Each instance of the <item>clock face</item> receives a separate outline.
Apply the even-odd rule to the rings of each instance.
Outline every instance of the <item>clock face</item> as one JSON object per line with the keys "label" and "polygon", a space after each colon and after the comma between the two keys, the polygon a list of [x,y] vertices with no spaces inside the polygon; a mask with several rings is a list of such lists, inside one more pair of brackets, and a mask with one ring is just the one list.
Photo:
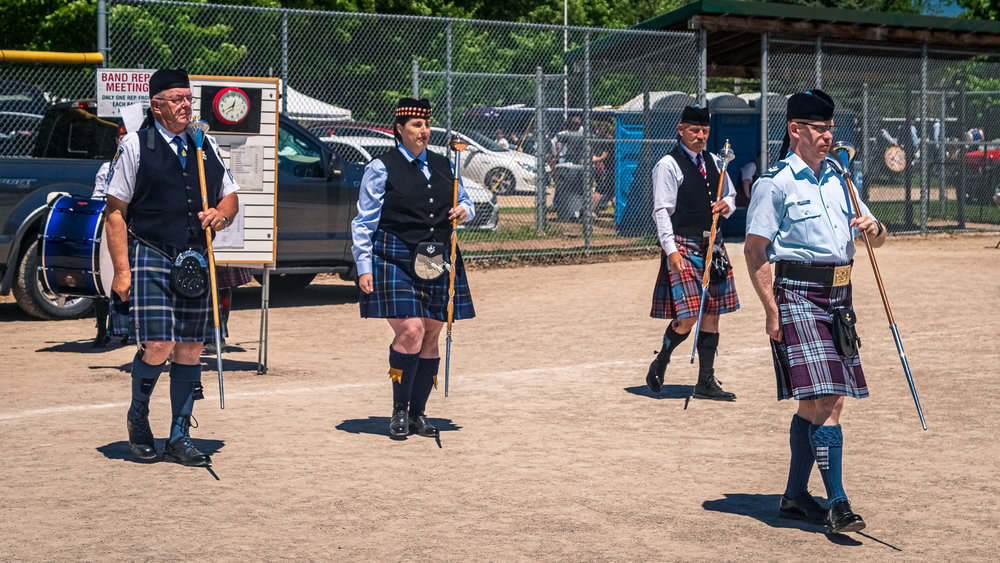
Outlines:
{"label": "clock face", "polygon": [[247,117],[250,107],[249,100],[245,92],[237,88],[224,88],[217,93],[213,102],[213,110],[217,119],[222,122],[228,124],[236,124],[241,122]]}

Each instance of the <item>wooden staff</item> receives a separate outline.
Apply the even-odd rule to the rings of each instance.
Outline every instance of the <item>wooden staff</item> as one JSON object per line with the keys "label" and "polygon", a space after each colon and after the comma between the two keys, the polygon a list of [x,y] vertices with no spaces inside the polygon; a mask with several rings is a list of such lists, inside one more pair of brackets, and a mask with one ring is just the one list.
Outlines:
{"label": "wooden staff", "polygon": [[[706,303],[710,278],[710,265],[713,257],[714,243],[719,213],[714,212],[709,237],[709,242],[703,265],[703,270],[702,290],[694,337],[694,342],[690,362],[694,363],[703,312]],[[723,160],[718,184],[716,202],[722,199],[723,195],[727,168],[729,163],[735,156],[728,139],[720,153]]]}
{"label": "wooden staff", "polygon": [[[449,293],[447,313],[446,352],[445,381],[444,396],[448,396],[450,368],[450,357],[454,311],[454,299],[456,270],[457,238],[457,230],[458,222],[456,217],[452,222],[452,228],[450,241],[449,286]],[[460,155],[467,148],[467,144],[460,136],[456,135],[451,138],[450,147],[455,153],[455,168],[453,190],[453,208],[458,207],[458,194],[460,173]]]}
{"label": "wooden staff", "polygon": [[[210,279],[210,287],[212,303],[219,389],[220,409],[224,409],[224,395],[222,361],[222,351],[220,329],[220,322],[215,262],[212,241],[212,231],[211,226],[206,227],[207,250]],[[205,212],[209,209],[203,159],[203,145],[204,137],[209,128],[209,124],[202,120],[195,120],[188,125],[188,129],[195,141],[201,195],[203,211]]]}
{"label": "wooden staff", "polygon": [[[888,300],[884,285],[867,231],[861,231],[864,240],[893,337],[916,408],[923,430],[927,429],[926,424],[909,366]],[[860,209],[849,166],[855,152],[853,145],[844,141],[836,142],[832,152],[836,157],[836,167],[843,175],[847,183],[850,200],[855,216],[859,217]]]}

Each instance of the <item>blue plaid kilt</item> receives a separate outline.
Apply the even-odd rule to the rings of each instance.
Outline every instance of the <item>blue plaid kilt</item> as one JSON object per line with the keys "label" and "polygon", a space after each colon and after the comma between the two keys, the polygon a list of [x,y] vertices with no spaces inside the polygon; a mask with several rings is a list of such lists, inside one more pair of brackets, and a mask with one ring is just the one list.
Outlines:
{"label": "blue plaid kilt", "polygon": [[137,342],[158,341],[203,342],[212,334],[213,322],[211,307],[211,297],[209,293],[198,299],[188,299],[174,294],[170,286],[171,260],[139,242],[136,246],[132,264],[132,293],[130,307],[130,320],[135,328]]}
{"label": "blue plaid kilt", "polygon": [[[671,319],[697,317],[701,298],[704,263],[704,249],[708,243],[708,237],[683,237],[675,234],[674,239],[685,266],[680,273],[670,273],[668,265],[668,258],[662,247],[660,267],[653,294],[650,316],[654,318]],[[740,308],[732,269],[723,281],[710,280],[704,313],[710,315],[719,315],[735,311]],[[723,243],[722,250],[728,262],[729,258]]]}
{"label": "blue plaid kilt", "polygon": [[[369,294],[361,293],[359,301],[362,318],[427,318],[444,322],[447,318],[449,276],[447,272],[434,280],[424,280],[412,274],[414,248],[392,234],[380,229],[373,235],[373,291]],[[454,303],[454,320],[474,318],[475,312],[460,250],[457,258]],[[445,254],[450,254],[450,245],[446,245]]]}
{"label": "blue plaid kilt", "polygon": [[[778,399],[812,400],[829,395],[839,395],[857,398],[868,397],[868,391],[858,353],[844,361],[837,352],[832,335],[832,318],[829,311],[836,307],[852,305],[852,287],[850,283],[837,287],[821,283],[800,281],[776,277],[773,286],[775,300],[779,310],[782,328],[782,343],[770,339],[776,376]],[[811,262],[794,262],[806,266],[837,266],[849,263]]]}

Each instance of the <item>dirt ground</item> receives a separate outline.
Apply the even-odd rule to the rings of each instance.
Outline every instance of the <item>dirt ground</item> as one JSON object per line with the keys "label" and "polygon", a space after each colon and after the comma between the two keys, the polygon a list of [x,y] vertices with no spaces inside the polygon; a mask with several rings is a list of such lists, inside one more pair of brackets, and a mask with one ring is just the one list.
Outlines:
{"label": "dirt ground", "polygon": [[[257,376],[260,288],[237,289],[225,368],[226,409],[219,410],[215,372],[206,360],[206,400],[196,403],[196,444],[215,459],[211,470],[160,462],[142,465],[128,455],[125,426],[132,347],[91,351],[92,319],[48,323],[27,318],[8,297],[0,302],[2,395],[0,402],[0,560],[488,560],[893,560],[996,560],[1000,544],[998,487],[1000,252],[995,234],[892,239],[876,254],[929,427],[921,429],[864,250],[859,250],[854,295],[871,398],[849,401],[844,414],[846,491],[869,527],[859,534],[826,536],[820,527],[777,518],[777,504],[786,480],[791,402],[778,403],[760,305],[750,285],[740,244],[730,244],[743,309],[723,317],[717,375],[739,398],[734,404],[688,399],[697,375],[686,345],[677,351],[659,398],[645,389],[644,376],[665,324],[647,316],[657,260],[471,271],[470,276],[478,317],[455,326],[449,398],[436,390],[427,412],[442,432],[440,438],[388,439],[391,396],[386,359],[391,333],[385,321],[359,319],[354,286],[330,277],[301,292],[271,296],[269,372]],[[169,425],[168,381],[164,375],[154,393],[151,418],[160,450]],[[810,490],[825,497],[817,470]]]}

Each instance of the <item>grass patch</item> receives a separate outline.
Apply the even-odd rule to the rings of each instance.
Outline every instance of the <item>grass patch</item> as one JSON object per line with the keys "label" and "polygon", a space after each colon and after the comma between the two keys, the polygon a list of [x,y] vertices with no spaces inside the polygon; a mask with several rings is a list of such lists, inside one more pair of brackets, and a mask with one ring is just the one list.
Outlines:
{"label": "grass patch", "polygon": [[[882,222],[892,225],[904,225],[906,203],[902,201],[888,202],[877,202],[869,202],[869,207],[874,215]],[[1000,225],[1000,208],[993,206],[965,204],[964,217],[966,222],[994,224]],[[940,202],[932,199],[928,204],[928,220],[958,221],[958,203],[953,200],[945,201],[945,214],[940,214]],[[919,200],[911,202],[913,224],[919,224],[921,209]]]}

